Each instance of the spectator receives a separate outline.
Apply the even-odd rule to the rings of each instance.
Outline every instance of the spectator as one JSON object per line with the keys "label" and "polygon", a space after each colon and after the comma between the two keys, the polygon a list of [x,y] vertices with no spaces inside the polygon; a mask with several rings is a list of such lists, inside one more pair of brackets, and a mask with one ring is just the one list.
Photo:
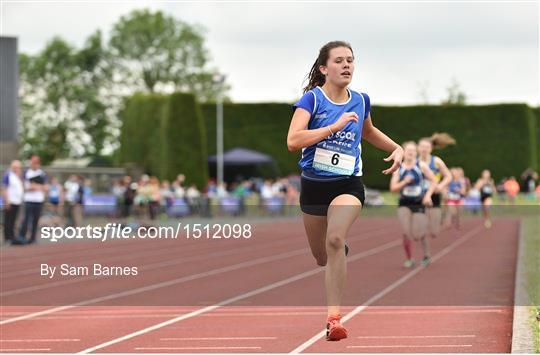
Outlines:
{"label": "spectator", "polygon": [[81,184],[81,179],[75,175],[71,175],[68,180],[64,184],[65,194],[66,208],[67,226],[80,226],[82,221],[82,194],[83,188]]}
{"label": "spectator", "polygon": [[152,176],[149,180],[148,197],[148,209],[149,215],[151,220],[155,219],[158,213],[158,210],[161,198],[159,181],[156,176]]}
{"label": "spectator", "polygon": [[52,210],[55,215],[62,216],[61,209],[64,203],[64,193],[62,185],[58,181],[57,177],[52,177],[50,185],[48,191],[48,199]]}
{"label": "spectator", "polygon": [[286,191],[284,191],[285,189],[281,180],[276,180],[272,185],[272,196],[275,197],[280,196],[284,196]]}
{"label": "spectator", "polygon": [[211,179],[212,180],[209,180],[207,185],[206,188],[206,195],[210,198],[216,197],[217,195],[217,188],[215,180]]}
{"label": "spectator", "polygon": [[287,180],[285,181],[287,181],[286,204],[289,206],[294,206],[298,204],[299,202],[299,192],[296,187]]}
{"label": "spectator", "polygon": [[538,173],[532,169],[531,168],[527,168],[521,175],[522,185],[523,190],[530,198],[534,199],[536,185],[538,180]]}
{"label": "spectator", "polygon": [[149,184],[150,178],[147,174],[143,174],[139,180],[137,191],[135,197],[135,203],[141,215],[146,216],[148,209],[148,203],[150,202],[152,195],[152,189]]}
{"label": "spectator", "polygon": [[184,198],[185,196],[185,190],[183,184],[183,175],[179,175],[175,181],[173,183],[173,188],[174,194],[176,198]]}
{"label": "spectator", "polygon": [[190,211],[193,213],[198,213],[200,209],[200,202],[201,194],[199,190],[197,188],[195,184],[191,184],[189,188],[187,189],[186,193],[186,197],[189,208],[190,206]]}
{"label": "spectator", "polygon": [[520,190],[519,184],[516,180],[515,177],[511,176],[504,184],[504,187],[510,204],[514,205],[516,197]]}
{"label": "spectator", "polygon": [[81,176],[79,176],[81,182],[83,182],[83,199],[92,195],[93,193],[92,184],[92,180],[90,179],[83,179],[83,177]]}
{"label": "spectator", "polygon": [[8,171],[5,172],[2,181],[2,196],[4,203],[4,238],[7,243],[11,242],[15,240],[15,225],[20,207],[23,200],[24,191],[22,177],[22,168],[20,160],[13,160]]}
{"label": "spectator", "polygon": [[174,197],[174,193],[171,188],[170,182],[168,180],[164,180],[161,184],[160,192],[161,200],[161,206],[162,206],[164,210],[167,210],[171,205],[172,207]]}
{"label": "spectator", "polygon": [[[117,179],[113,179],[113,185],[111,189],[111,192],[115,197],[117,204],[117,206],[122,206],[123,204],[124,195],[125,191],[125,187],[121,180]],[[120,211],[117,211],[117,214],[120,214]]]}
{"label": "spectator", "polygon": [[124,193],[123,202],[123,210],[122,217],[127,218],[130,216],[132,207],[133,206],[137,188],[138,188],[137,183],[133,182],[130,176],[126,175],[123,179],[122,183],[125,189]]}
{"label": "spectator", "polygon": [[[41,215],[43,205],[48,187],[47,182],[47,177],[41,168],[40,159],[37,155],[33,155],[30,159],[30,168],[24,173],[24,183],[25,191],[24,195],[25,207],[25,214],[19,233],[19,237],[16,243],[33,243],[36,241],[36,237],[39,219]],[[30,228],[30,237],[27,241],[27,232]]]}
{"label": "spectator", "polygon": [[219,184],[219,186],[217,186],[217,191],[216,191],[218,199],[219,198],[227,197],[229,193],[228,194],[227,185],[224,181],[223,183]]}
{"label": "spectator", "polygon": [[272,197],[273,197],[274,194],[271,181],[269,180],[265,180],[265,181],[261,188],[260,193],[262,199],[268,199]]}
{"label": "spectator", "polygon": [[197,188],[195,184],[191,184],[187,191],[186,192],[186,197],[191,200],[199,198],[201,195],[200,191]]}
{"label": "spectator", "polygon": [[185,196],[185,189],[184,185],[185,179],[185,175],[183,174],[179,174],[176,179],[172,184],[172,188],[174,192],[176,198],[184,198]]}
{"label": "spectator", "polygon": [[508,179],[505,177],[503,177],[496,186],[496,189],[498,197],[500,201],[506,201],[507,197],[506,195],[506,191],[504,185]]}

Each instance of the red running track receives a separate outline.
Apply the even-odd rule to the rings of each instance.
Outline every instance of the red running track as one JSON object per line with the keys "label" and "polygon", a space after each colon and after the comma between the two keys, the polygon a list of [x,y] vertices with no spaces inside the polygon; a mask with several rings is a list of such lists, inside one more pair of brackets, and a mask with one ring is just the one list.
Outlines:
{"label": "red running track", "polygon": [[[343,311],[345,324],[349,331],[349,338],[339,342],[326,342],[323,336],[325,315],[323,281],[324,269],[316,266],[307,246],[301,221],[262,223],[255,226],[252,240],[143,241],[113,242],[106,245],[86,242],[64,243],[53,246],[43,244],[21,248],[10,247],[2,250],[0,343],[2,352],[120,352],[125,353],[238,352],[444,352],[510,352],[514,280],[519,222],[511,219],[496,219],[492,229],[484,229],[480,220],[466,218],[458,237],[454,231],[447,231],[431,242],[434,262],[427,268],[404,269],[399,227],[394,219],[373,219],[357,221],[349,233],[348,282]],[[46,262],[51,264],[72,263],[78,265],[97,263],[116,265],[138,265],[138,277],[58,277],[47,279],[39,275],[39,265]],[[419,246],[415,245],[416,259],[420,258]]]}

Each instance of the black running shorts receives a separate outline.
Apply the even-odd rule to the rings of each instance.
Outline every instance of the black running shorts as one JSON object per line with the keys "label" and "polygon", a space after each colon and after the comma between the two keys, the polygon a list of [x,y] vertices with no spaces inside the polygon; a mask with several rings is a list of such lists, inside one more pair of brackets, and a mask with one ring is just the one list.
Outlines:
{"label": "black running shorts", "polygon": [[401,197],[399,200],[399,207],[406,207],[410,209],[412,213],[424,213],[425,211],[425,206],[423,205],[421,200],[417,199],[410,199]]}
{"label": "black running shorts", "polygon": [[315,181],[301,177],[300,207],[302,211],[307,214],[321,216],[326,216],[331,201],[336,197],[343,194],[349,194],[358,198],[363,206],[365,199],[365,191],[361,176],[352,176],[343,179],[328,181]]}

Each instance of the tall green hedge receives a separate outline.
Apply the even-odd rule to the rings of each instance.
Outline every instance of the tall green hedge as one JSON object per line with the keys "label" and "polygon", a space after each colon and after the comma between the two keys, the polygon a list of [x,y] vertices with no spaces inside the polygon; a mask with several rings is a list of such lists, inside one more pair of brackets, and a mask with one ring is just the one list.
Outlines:
{"label": "tall green hedge", "polygon": [[[534,135],[534,115],[528,106],[520,104],[506,104],[482,106],[415,106],[401,107],[373,106],[372,111],[373,123],[397,142],[418,139],[436,132],[447,132],[456,138],[458,144],[436,152],[451,166],[462,166],[467,174],[475,180],[483,168],[489,168],[496,178],[520,174],[527,166],[535,166],[539,162],[535,157],[538,147]],[[290,104],[224,104],[224,149],[240,146],[257,150],[274,156],[283,174],[296,173],[300,172],[297,165],[301,152],[288,152],[286,145],[286,137],[292,113]],[[382,160],[387,154],[376,149],[367,143],[363,143],[363,152],[364,178],[366,185],[376,188],[387,189],[390,178],[380,173],[389,165]],[[207,127],[210,155],[215,153],[215,104],[204,104],[202,108]]]}
{"label": "tall green hedge", "polygon": [[[447,132],[457,139],[457,145],[434,152],[445,160],[449,166],[462,166],[469,177],[475,179],[485,167],[490,169],[496,179],[512,175],[518,175],[527,167],[540,168],[540,112],[522,104],[503,104],[482,106],[413,106],[401,107],[373,106],[372,117],[375,125],[397,142],[418,139],[436,132]],[[214,103],[198,105],[194,97],[187,94],[174,94],[169,96],[155,95],[136,95],[129,99],[122,114],[123,123],[120,155],[123,162],[135,162],[153,174],[171,179],[182,171],[189,180],[203,186],[208,176],[207,155],[216,153],[216,107]],[[288,152],[286,145],[286,137],[292,113],[290,104],[266,103],[243,104],[225,103],[224,108],[224,148],[243,147],[260,151],[275,158],[281,174],[299,173],[298,163],[300,152]],[[384,189],[388,187],[389,177],[380,173],[389,165],[382,160],[387,154],[376,149],[367,143],[363,143],[364,180],[367,186]]]}
{"label": "tall green hedge", "polygon": [[142,168],[148,173],[161,176],[160,160],[155,158],[160,154],[160,146],[157,142],[161,142],[160,135],[160,127],[162,123],[163,111],[169,96],[156,94],[141,94],[139,93],[132,96],[125,101],[123,110],[119,113],[122,123],[122,127],[120,137],[120,151],[119,158],[121,163],[135,163]]}
{"label": "tall green hedge", "polygon": [[163,179],[174,179],[178,173],[185,173],[188,183],[194,183],[201,187],[205,186],[208,176],[205,127],[199,106],[192,94],[176,93],[171,95],[143,94],[136,94],[126,100],[124,107],[120,114],[122,125],[120,140],[121,145],[119,157],[121,164],[133,163],[141,167],[147,173],[158,176]]}
{"label": "tall green hedge", "polygon": [[[290,153],[286,145],[286,138],[292,113],[290,105],[277,103],[241,104],[226,103],[223,108],[224,120],[224,151],[236,147],[243,147],[256,150],[274,157],[280,174],[288,174],[292,172],[297,172],[298,152]],[[201,108],[205,119],[208,138],[208,154],[216,154],[216,104],[202,104]]]}
{"label": "tall green hedge", "polygon": [[162,146],[162,155],[160,158],[163,165],[162,176],[173,179],[180,173],[184,173],[188,182],[194,183],[201,188],[206,185],[208,178],[207,150],[206,129],[201,112],[200,108],[193,95],[187,94],[175,93],[170,96],[165,109],[161,128]]}
{"label": "tall green hedge", "polygon": [[[373,112],[374,124],[398,142],[429,136],[434,132],[447,132],[457,140],[457,144],[433,153],[441,156],[449,166],[462,166],[470,179],[476,179],[484,168],[490,169],[495,178],[499,179],[505,176],[518,175],[527,167],[536,165],[535,153],[537,148],[536,143],[531,134],[531,110],[528,106],[519,104],[506,104],[504,105],[472,106],[442,107],[438,106],[388,107],[374,107]],[[389,179],[377,175],[386,165],[382,160],[385,154],[366,144],[364,154],[366,184],[384,188]]]}

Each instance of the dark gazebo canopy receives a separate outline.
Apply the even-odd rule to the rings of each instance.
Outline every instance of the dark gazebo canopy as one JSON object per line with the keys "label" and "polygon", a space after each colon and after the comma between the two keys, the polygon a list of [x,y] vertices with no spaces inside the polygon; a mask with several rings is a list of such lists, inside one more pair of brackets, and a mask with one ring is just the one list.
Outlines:
{"label": "dark gazebo canopy", "polygon": [[[274,160],[271,156],[255,151],[243,148],[234,148],[225,152],[224,153],[224,165],[248,165],[269,164],[273,164]],[[208,158],[208,163],[217,163],[217,155],[213,155]]]}

